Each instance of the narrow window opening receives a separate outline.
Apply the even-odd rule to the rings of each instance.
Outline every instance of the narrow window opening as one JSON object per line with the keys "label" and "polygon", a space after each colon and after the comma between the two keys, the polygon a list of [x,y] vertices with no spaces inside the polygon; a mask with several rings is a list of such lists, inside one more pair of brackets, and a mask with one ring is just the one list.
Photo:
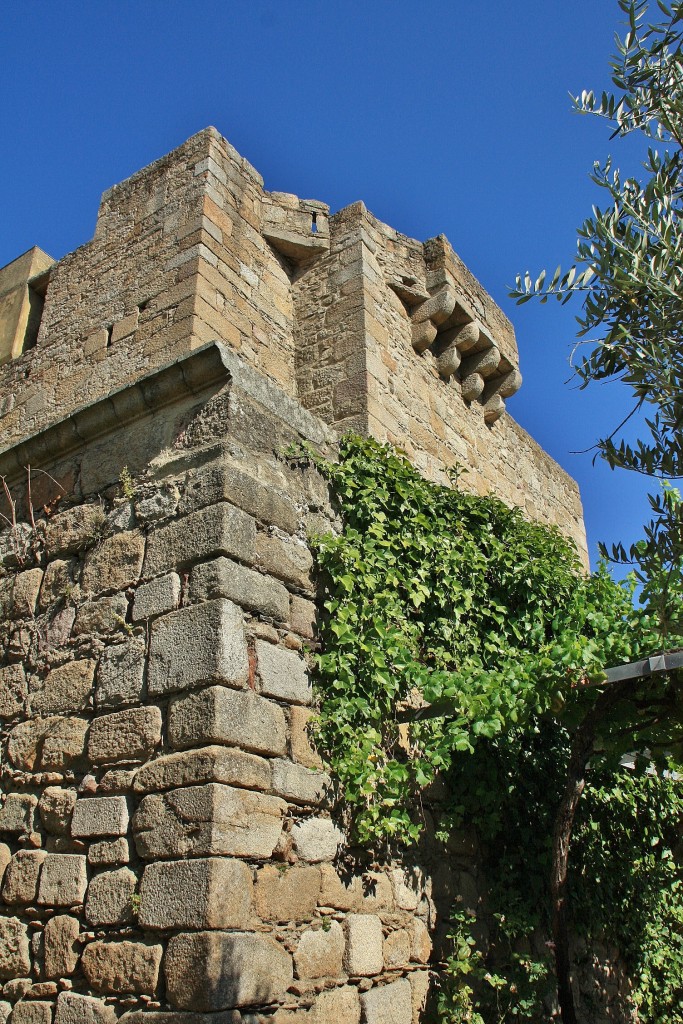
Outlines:
{"label": "narrow window opening", "polygon": [[312,212],[311,223],[311,233],[317,233],[318,229],[317,222],[317,214]]}
{"label": "narrow window opening", "polygon": [[24,336],[22,351],[35,347],[37,343],[49,278],[49,271],[34,277],[28,284],[28,299],[29,309]]}
{"label": "narrow window opening", "polygon": [[105,329],[107,334],[107,339],[106,346],[107,348],[111,346],[112,342],[113,324],[109,324],[111,325],[106,325]]}

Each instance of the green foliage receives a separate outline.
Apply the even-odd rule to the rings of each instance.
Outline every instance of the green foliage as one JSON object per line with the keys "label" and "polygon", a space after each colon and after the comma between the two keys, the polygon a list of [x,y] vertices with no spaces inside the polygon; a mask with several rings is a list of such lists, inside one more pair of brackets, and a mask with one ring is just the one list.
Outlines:
{"label": "green foliage", "polygon": [[[580,112],[604,118],[613,128],[612,137],[637,136],[643,141],[643,178],[623,177],[608,158],[604,164],[595,163],[592,179],[605,196],[607,206],[595,207],[579,230],[575,265],[564,275],[559,266],[551,278],[544,270],[534,281],[529,273],[518,276],[512,295],[521,303],[536,297],[542,302],[553,296],[563,303],[578,294],[583,302],[583,314],[576,319],[588,350],[574,366],[583,388],[592,381],[620,380],[634,398],[630,414],[596,446],[609,464],[652,476],[683,477],[683,227],[683,3],[656,4],[665,20],[646,25],[652,5],[645,0],[619,0],[619,6],[627,17],[628,31],[611,63],[615,92],[596,97],[587,91],[573,101]],[[683,506],[665,500],[648,528],[657,536],[644,539],[638,551],[611,553],[618,560],[636,563],[647,577],[651,565],[656,574],[650,591],[657,591],[659,615],[665,630],[682,619],[680,586],[668,586],[681,573]],[[669,548],[668,574],[658,572],[657,553]],[[637,424],[638,439],[629,441],[623,429],[630,420],[629,431]],[[644,601],[652,597],[646,588]]]}
{"label": "green foliage", "polygon": [[[482,498],[425,481],[401,455],[369,439],[345,438],[338,463],[314,459],[331,484],[343,522],[342,532],[315,540],[324,606],[317,674],[319,701],[317,743],[340,782],[340,793],[357,840],[377,848],[416,841],[421,831],[420,793],[439,774],[446,778],[453,799],[436,827],[445,842],[454,829],[475,826],[481,843],[493,920],[486,949],[477,947],[476,908],[456,907],[451,924],[452,949],[440,990],[441,1019],[447,1024],[545,1020],[544,1000],[553,996],[552,952],[548,945],[549,872],[554,816],[563,790],[572,729],[592,705],[599,688],[585,683],[600,679],[604,667],[652,653],[658,647],[657,617],[633,609],[631,586],[615,584],[603,570],[591,577],[583,574],[573,547],[554,529],[531,523],[493,497]],[[660,698],[664,707],[678,684],[659,678],[638,684],[618,707],[602,739],[599,783],[591,803],[596,819],[617,815],[602,847],[590,816],[583,817],[572,889],[589,937],[609,934],[625,951],[641,976],[639,998],[652,1024],[660,1021],[657,998],[670,1014],[680,960],[680,871],[673,857],[661,857],[681,819],[680,783],[639,772],[612,785],[609,775],[623,750],[636,749],[644,736],[651,748],[672,746],[682,719],[642,713]],[[607,853],[622,840],[622,850],[612,872]],[[620,889],[619,901],[609,887],[599,896],[606,873]],[[623,841],[630,829],[637,836],[642,827],[643,843]],[[665,873],[654,873],[652,856]],[[638,905],[638,922],[627,910]]]}

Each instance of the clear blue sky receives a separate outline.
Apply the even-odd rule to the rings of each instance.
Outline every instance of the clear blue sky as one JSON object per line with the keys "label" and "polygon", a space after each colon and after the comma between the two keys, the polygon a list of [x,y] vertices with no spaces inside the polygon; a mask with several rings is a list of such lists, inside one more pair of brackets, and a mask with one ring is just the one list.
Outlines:
{"label": "clear blue sky", "polygon": [[442,232],[515,323],[525,384],[508,406],[514,417],[581,483],[592,557],[598,540],[634,540],[647,513],[642,481],[592,463],[591,454],[575,455],[616,424],[624,401],[617,384],[580,392],[566,384],[574,329],[572,306],[516,307],[506,296],[517,272],[572,262],[577,228],[597,197],[588,177],[593,161],[615,148],[604,124],[573,114],[567,93],[608,86],[608,62],[620,16],[616,0],[575,0],[571,3],[452,0],[342,0],[323,2],[308,0],[59,0],[0,0],[0,266],[36,243],[57,259],[92,236],[100,192],[168,151],[201,128],[213,123],[264,176],[266,187],[328,202],[334,210],[358,199],[396,229],[422,240]]}

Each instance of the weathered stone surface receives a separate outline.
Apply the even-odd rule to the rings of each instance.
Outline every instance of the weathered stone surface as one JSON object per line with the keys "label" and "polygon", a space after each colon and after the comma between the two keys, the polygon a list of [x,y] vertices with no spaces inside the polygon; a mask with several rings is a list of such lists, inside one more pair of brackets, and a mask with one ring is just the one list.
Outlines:
{"label": "weathered stone surface", "polygon": [[[133,622],[154,617],[176,609],[180,603],[181,591],[181,584],[180,577],[175,573],[170,573],[141,586],[136,590],[132,612]],[[229,596],[227,595],[211,595],[215,596]]]}
{"label": "weathered stone surface", "polygon": [[223,598],[199,605],[181,609],[153,621],[151,632],[148,688],[150,694],[161,694],[191,688],[199,685],[218,682],[240,687],[247,681],[249,668],[242,612],[237,606]]}
{"label": "weathered stone surface", "polygon": [[409,930],[411,949],[411,960],[427,964],[431,955],[432,945],[431,937],[428,929],[422,920],[418,918],[414,918],[410,924]]}
{"label": "weathered stone surface", "polygon": [[307,1024],[360,1024],[360,1003],[358,991],[354,986],[341,986],[321,993],[317,997],[307,1017]]}
{"label": "weathered stone surface", "polygon": [[392,886],[396,905],[401,909],[411,911],[416,910],[424,889],[424,874],[419,867],[409,869],[395,868],[388,873]]}
{"label": "weathered stone surface", "polygon": [[113,840],[104,840],[90,844],[87,855],[88,863],[92,866],[120,866],[128,863],[130,859],[129,844],[126,838],[120,837]]}
{"label": "weathered stone surface", "polygon": [[284,754],[286,747],[286,722],[284,713],[278,705],[250,691],[238,692],[222,686],[213,686],[194,694],[174,700],[169,711],[169,741],[172,746],[179,749],[211,743],[238,745],[254,752],[278,756]]}
{"label": "weathered stone surface", "polygon": [[346,947],[344,957],[344,968],[351,976],[371,976],[381,973],[383,966],[383,940],[382,923],[378,916],[370,914],[350,914],[344,922],[344,928],[346,939]]}
{"label": "weathered stone surface", "polygon": [[175,1010],[158,1011],[148,1010],[133,1010],[125,1013],[118,1019],[120,1024],[263,1024],[263,1019],[258,1015],[240,1015],[238,1010],[230,1010],[209,1014],[204,1014]]}
{"label": "weathered stone surface", "polygon": [[375,872],[367,872],[363,877],[363,899],[362,906],[365,913],[376,913],[383,910],[389,910],[394,908],[393,890],[389,879],[385,873],[377,871]]}
{"label": "weathered stone surface", "polygon": [[121,868],[117,870],[102,872],[93,878],[88,888],[85,909],[85,916],[89,923],[95,925],[116,925],[132,923],[133,918],[133,901],[137,880],[136,876],[129,868]]}
{"label": "weathered stone surface", "polygon": [[362,879],[358,876],[353,876],[341,878],[335,869],[331,864],[322,863],[320,867],[321,873],[321,892],[319,900],[320,906],[347,911],[359,908],[363,899]]}
{"label": "weathered stone surface", "polygon": [[284,537],[260,532],[256,539],[256,564],[268,573],[285,582],[306,590],[312,590],[312,577],[313,560],[308,546],[297,538]]}
{"label": "weathered stone surface", "polygon": [[73,626],[73,635],[96,634],[106,634],[120,628],[125,621],[128,609],[127,599],[122,595],[115,595],[84,603],[78,608]]}
{"label": "weathered stone surface", "polygon": [[95,992],[112,993],[155,994],[163,949],[161,945],[127,941],[114,942],[95,941],[88,944],[83,951],[81,958],[81,965],[86,978]]}
{"label": "weathered stone surface", "polygon": [[287,807],[284,801],[263,794],[212,783],[205,785],[178,789],[160,795],[154,794],[144,797],[134,816],[133,824],[138,852],[144,859],[221,855],[267,858],[271,855],[279,839],[282,828],[282,816]]}
{"label": "weathered stone surface", "polygon": [[113,1006],[104,1003],[102,999],[70,992],[61,992],[58,997],[55,1018],[55,1024],[116,1024],[116,1016]]}
{"label": "weathered stone surface", "polygon": [[71,824],[71,835],[80,838],[87,838],[103,836],[124,836],[128,830],[129,816],[128,804],[126,798],[122,796],[80,798],[74,807]]}
{"label": "weathered stone surface", "polygon": [[138,531],[116,533],[96,545],[86,556],[81,581],[84,592],[97,595],[103,592],[122,590],[136,582],[140,575],[144,552],[144,536]]}
{"label": "weathered stone surface", "polygon": [[33,831],[35,811],[39,799],[33,794],[15,793],[8,793],[0,810],[0,832],[24,835]]}
{"label": "weathered stone surface", "polygon": [[3,880],[6,869],[11,859],[12,855],[9,846],[5,843],[0,843],[0,886]]}
{"label": "weathered stone surface", "polygon": [[52,1012],[53,1008],[51,1002],[33,999],[28,1000],[24,999],[15,1004],[12,1014],[12,1024],[51,1024],[52,1020]]}
{"label": "weathered stone surface", "polygon": [[322,802],[331,784],[329,776],[325,772],[314,771],[286,759],[277,759],[272,762],[272,788],[277,795],[292,802],[305,805],[309,804],[316,806]]}
{"label": "weathered stone surface", "polygon": [[12,858],[6,870],[2,890],[2,898],[7,904],[30,903],[36,899],[40,871],[46,856],[45,850],[19,850]]}
{"label": "weathered stone surface", "polygon": [[193,602],[205,601],[217,598],[226,598],[243,607],[281,621],[287,621],[289,605],[289,593],[283,585],[270,577],[240,565],[224,557],[198,565],[193,569],[190,584],[190,597]]}
{"label": "weathered stone surface", "polygon": [[146,866],[142,879],[139,921],[141,927],[153,929],[227,929],[248,927],[252,911],[252,894],[253,884],[251,871],[242,861],[218,857],[212,858],[154,863]]}
{"label": "weathered stone surface", "polygon": [[44,572],[39,568],[27,570],[16,575],[13,582],[11,598],[11,613],[15,619],[30,618],[35,615],[37,600]]}
{"label": "weathered stone surface", "polygon": [[88,724],[84,719],[73,718],[49,717],[51,718],[31,720],[15,726],[9,736],[8,753],[12,764],[17,768],[29,771],[33,769],[56,770],[69,767],[83,757]]}
{"label": "weathered stone surface", "polygon": [[304,979],[314,979],[324,977],[338,977],[341,973],[345,941],[343,931],[339,923],[333,920],[327,929],[323,928],[305,931],[300,937],[294,957],[294,961],[297,977]]}
{"label": "weathered stone surface", "polygon": [[392,969],[406,966],[410,960],[411,952],[411,944],[409,932],[405,929],[397,929],[390,933],[384,940],[383,951],[384,964],[386,969]]}
{"label": "weathered stone surface", "polygon": [[306,707],[292,706],[289,710],[290,736],[290,751],[292,759],[306,767],[314,769],[323,767],[322,760],[314,748],[309,735],[309,725],[313,713]]}
{"label": "weathered stone surface", "polygon": [[57,786],[48,786],[42,793],[38,803],[38,809],[44,829],[54,835],[65,835],[69,833],[71,816],[76,800],[76,792],[72,789],[67,789]]}
{"label": "weathered stone surface", "polygon": [[45,547],[51,556],[70,554],[89,546],[101,537],[105,522],[104,510],[99,503],[87,505],[81,505],[57,514],[45,524]]}
{"label": "weathered stone surface", "polygon": [[149,577],[216,555],[229,555],[246,562],[253,562],[256,528],[253,518],[226,502],[222,502],[172,522],[149,535],[143,569],[144,576]]}
{"label": "weathered stone surface", "polygon": [[223,463],[209,468],[198,474],[188,487],[180,504],[181,512],[227,499],[232,503],[262,522],[279,527],[289,533],[297,532],[299,516],[294,503],[290,497],[230,464]]}
{"label": "weathered stone surface", "polygon": [[203,1012],[253,1005],[266,1005],[276,1002],[283,997],[293,978],[291,957],[272,939],[265,936],[247,933],[198,932],[189,934],[183,933],[170,939],[164,965],[168,1000],[178,1008]]}
{"label": "weathered stone surface", "polygon": [[86,859],[83,855],[49,853],[43,863],[38,892],[38,903],[43,905],[60,906],[82,905],[87,885]]}
{"label": "weathered stone surface", "polygon": [[144,662],[145,656],[144,641],[140,638],[134,637],[123,643],[108,647],[103,653],[98,665],[96,678],[95,701],[98,708],[114,708],[142,700],[144,696]]}
{"label": "weathered stone surface", "polygon": [[50,918],[46,923],[44,931],[44,969],[45,977],[49,979],[56,979],[71,975],[75,969],[79,958],[79,950],[78,941],[80,930],[79,922],[76,918],[69,915],[57,915]]}
{"label": "weathered stone surface", "polygon": [[23,712],[26,702],[28,691],[24,669],[19,663],[0,668],[0,719],[8,719]]}
{"label": "weathered stone surface", "polygon": [[412,1024],[419,1024],[422,1020],[422,1011],[425,1005],[429,991],[430,985],[430,975],[428,971],[412,971],[409,976],[409,982],[411,987],[412,1007]]}
{"label": "weathered stone surface", "polygon": [[184,751],[160,757],[142,766],[135,776],[134,788],[137,793],[159,792],[172,788],[177,788],[197,783],[218,782],[245,788],[268,791],[271,785],[271,767],[269,762],[259,756],[234,748],[219,746],[210,746],[202,748]]}
{"label": "weathered stone surface", "polygon": [[380,987],[374,987],[360,996],[364,1022],[368,1024],[412,1024],[412,996],[410,982],[406,979],[400,979],[387,985]]}
{"label": "weathered stone surface", "polygon": [[134,708],[95,718],[91,726],[88,745],[88,757],[95,763],[142,760],[150,756],[160,741],[162,720],[160,708],[153,706]]}
{"label": "weathered stone surface", "polygon": [[284,922],[292,920],[301,921],[312,916],[318,900],[321,885],[320,870],[314,867],[290,867],[267,865],[257,871],[254,889],[254,896],[257,913],[263,920]]}
{"label": "weathered stone surface", "polygon": [[27,927],[16,917],[0,917],[0,979],[10,980],[27,975],[31,968]]}
{"label": "weathered stone surface", "polygon": [[8,1020],[12,1010],[12,1004],[5,1000],[0,1000],[0,1024],[6,1024],[7,1020]]}
{"label": "weathered stone surface", "polygon": [[316,607],[314,602],[302,598],[297,595],[291,597],[289,621],[291,627],[293,631],[309,639],[314,638],[316,629],[317,618]]}
{"label": "weathered stone surface", "polygon": [[308,818],[296,823],[292,830],[292,835],[295,851],[302,860],[313,862],[332,861],[336,855],[338,849],[344,838],[343,833],[329,818]]}
{"label": "weathered stone surface", "polygon": [[64,603],[72,593],[74,585],[74,560],[67,560],[55,559],[48,564],[44,572],[38,604],[40,609],[44,611],[52,605]]}
{"label": "weathered stone surface", "polygon": [[295,704],[310,704],[312,691],[306,664],[297,653],[257,639],[256,646],[257,661],[262,694]]}
{"label": "weathered stone surface", "polygon": [[89,702],[94,676],[95,662],[89,658],[66,663],[51,670],[45,679],[41,688],[31,694],[29,702],[31,714],[52,714],[62,712],[77,712],[86,708]]}

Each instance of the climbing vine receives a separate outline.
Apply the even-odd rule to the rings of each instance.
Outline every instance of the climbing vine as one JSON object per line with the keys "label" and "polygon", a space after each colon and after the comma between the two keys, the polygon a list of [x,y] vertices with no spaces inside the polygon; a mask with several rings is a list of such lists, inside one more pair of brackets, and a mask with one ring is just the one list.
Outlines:
{"label": "climbing vine", "polygon": [[[571,731],[595,700],[604,667],[651,654],[658,646],[657,623],[644,609],[634,609],[632,586],[615,584],[605,570],[585,576],[573,546],[555,529],[532,523],[500,501],[427,482],[401,454],[372,440],[346,437],[337,462],[314,459],[330,483],[341,516],[341,531],[315,540],[323,602],[322,649],[317,658],[319,705],[317,743],[337,777],[349,826],[359,843],[388,850],[417,840],[422,829],[421,794],[438,776],[447,779],[451,798],[437,825],[443,842],[463,824],[476,829],[489,882],[488,946],[478,949],[476,918],[481,909],[455,906],[451,926],[452,945],[442,980],[440,1008],[442,1022],[548,1021],[553,1008],[552,958],[548,947],[548,882],[553,816],[561,795]],[[614,773],[624,750],[660,747],[661,722],[642,728],[632,704],[619,709],[579,817],[577,855],[572,876],[572,904],[586,941],[610,935],[639,977],[633,999],[652,1024],[683,1022],[675,982],[683,967],[681,943],[681,873],[672,836],[680,829],[683,802],[678,781],[646,766]],[[631,837],[614,860],[609,857],[626,833]],[[627,910],[638,893],[638,920]],[[660,921],[645,920],[656,908]]]}

